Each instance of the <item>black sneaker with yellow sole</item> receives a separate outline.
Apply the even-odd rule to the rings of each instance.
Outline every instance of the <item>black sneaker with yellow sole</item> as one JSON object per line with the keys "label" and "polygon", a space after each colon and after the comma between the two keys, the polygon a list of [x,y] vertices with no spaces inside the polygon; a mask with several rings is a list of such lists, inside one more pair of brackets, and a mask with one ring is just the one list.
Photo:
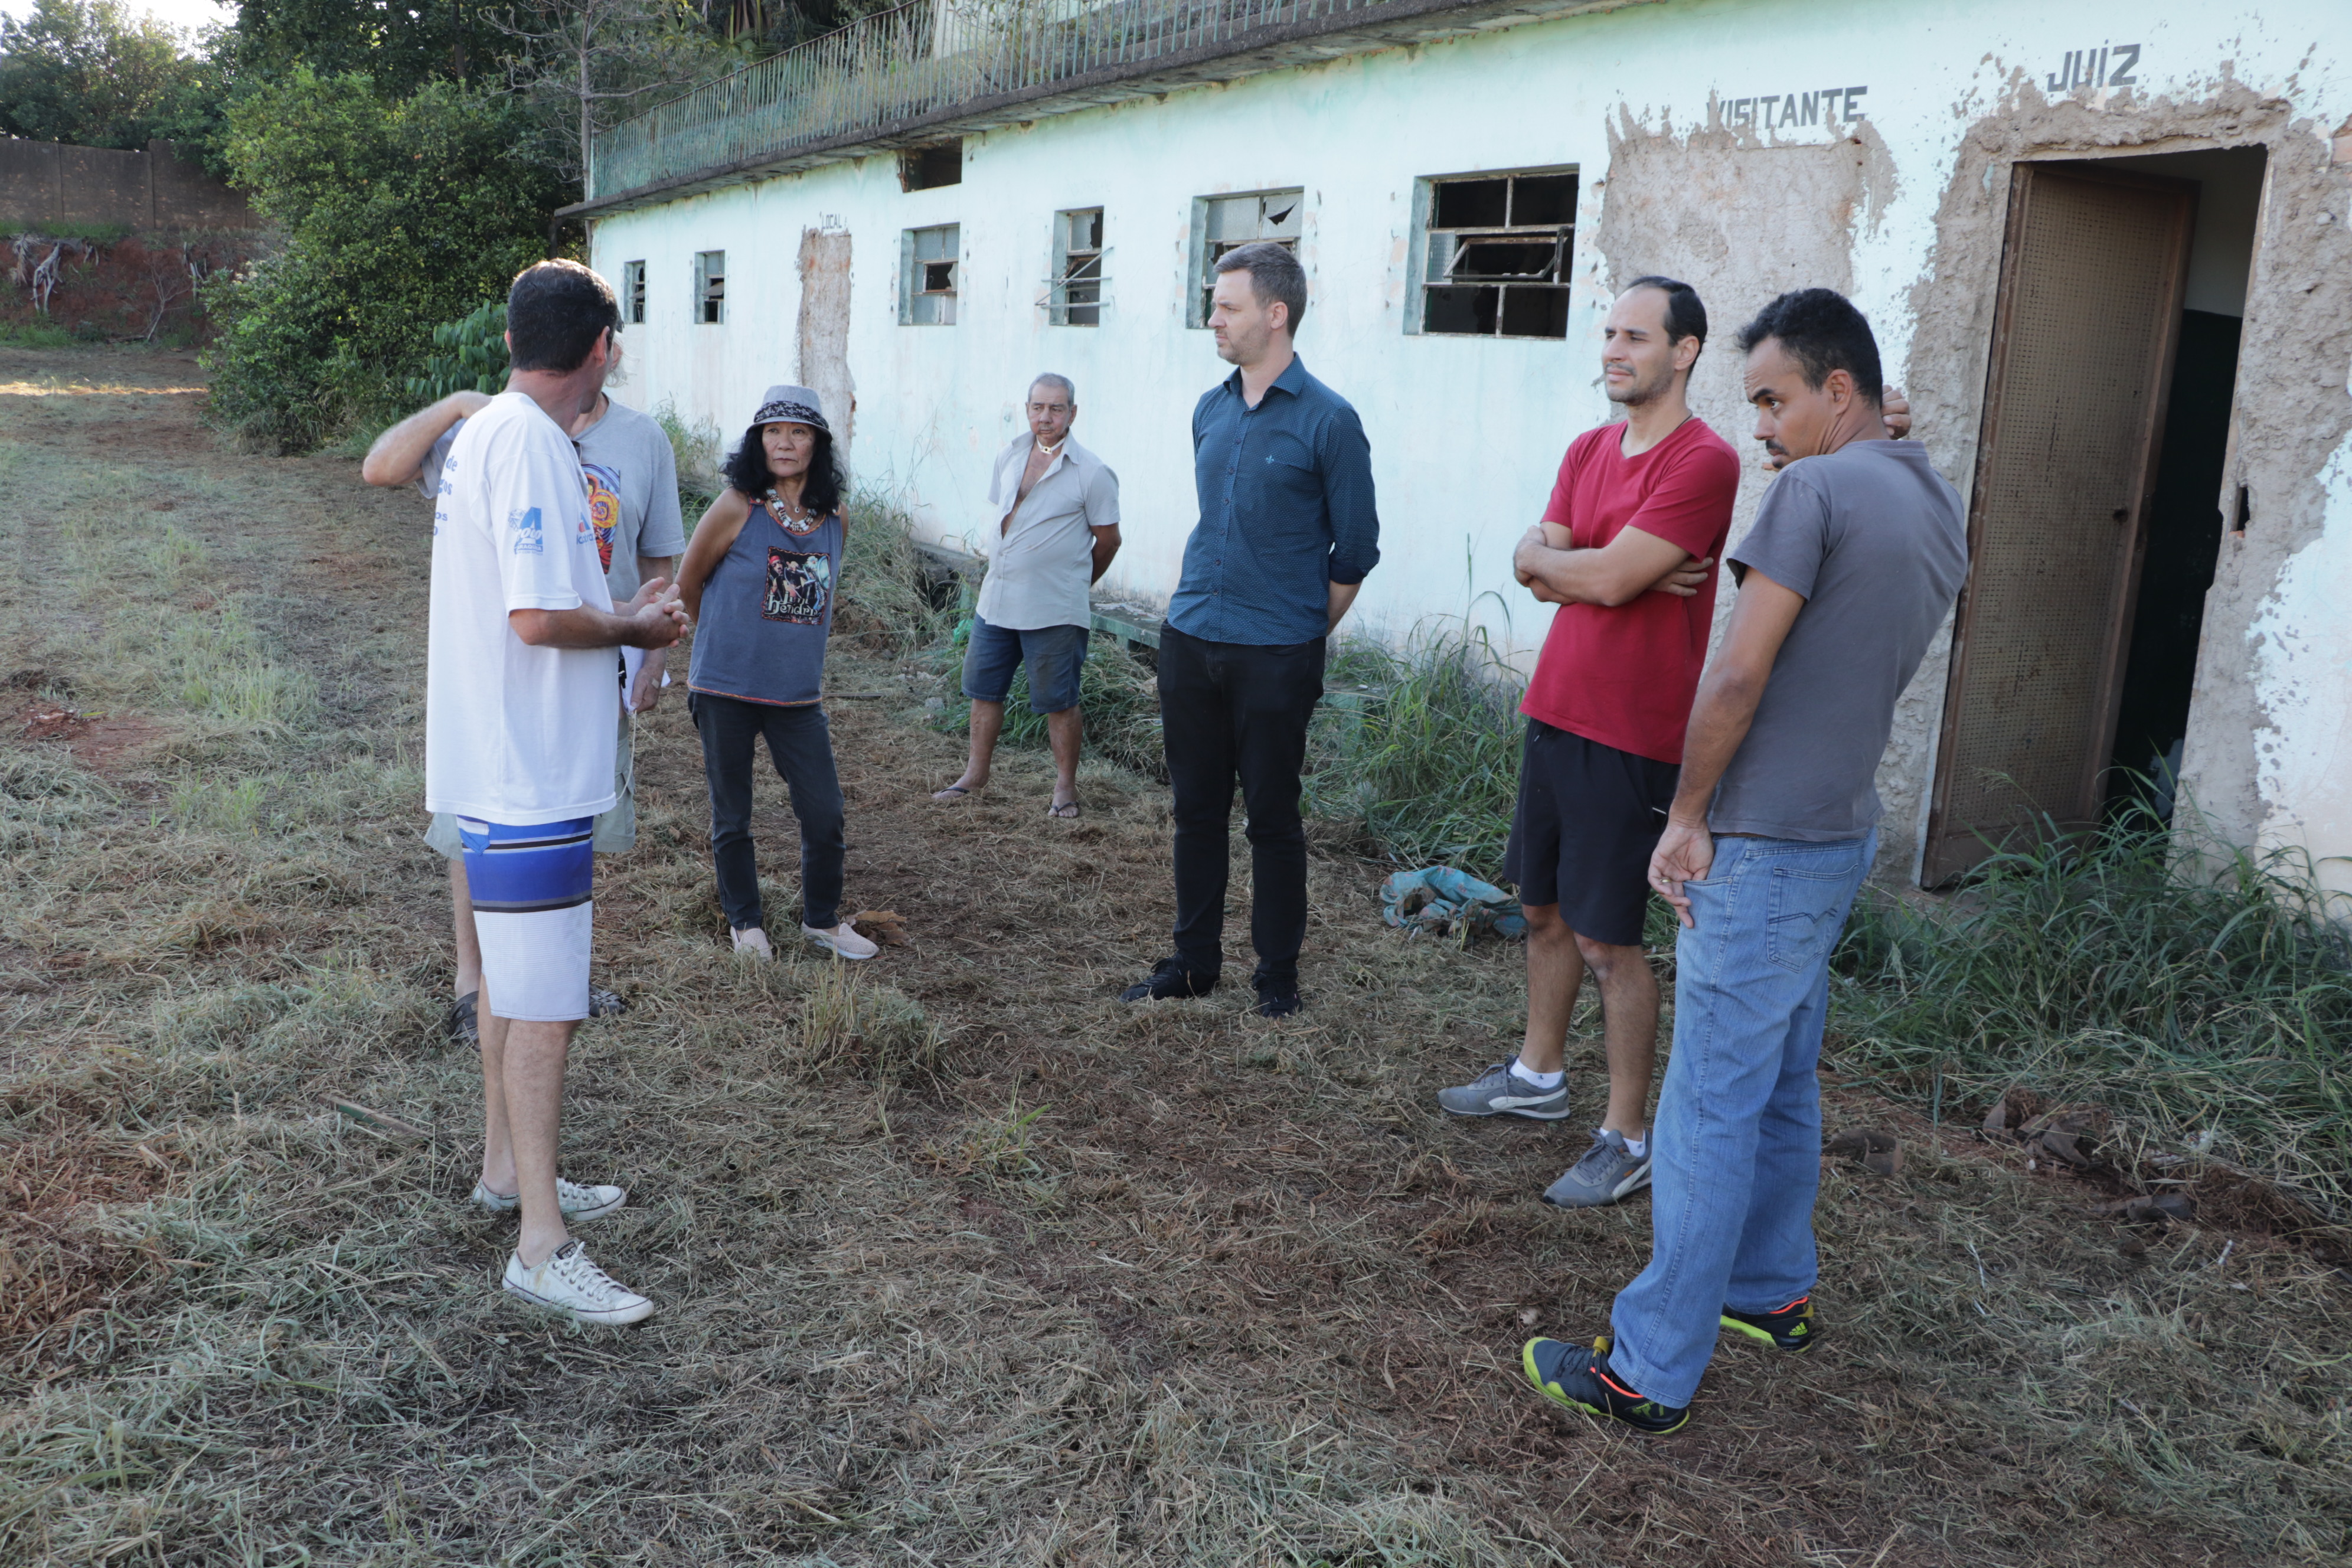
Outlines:
{"label": "black sneaker with yellow sole", "polygon": [[1690,1408],[1666,1405],[1643,1395],[1616,1378],[1609,1364],[1610,1337],[1601,1335],[1590,1349],[1547,1338],[1531,1339],[1523,1348],[1522,1363],[1527,1377],[1544,1396],[1557,1404],[1627,1426],[1646,1436],[1664,1436],[1677,1430],[1689,1422]]}
{"label": "black sneaker with yellow sole", "polygon": [[1788,1352],[1800,1353],[1809,1350],[1821,1332],[1813,1319],[1813,1310],[1809,1294],[1771,1311],[1760,1313],[1743,1312],[1726,1307],[1720,1314],[1721,1326]]}

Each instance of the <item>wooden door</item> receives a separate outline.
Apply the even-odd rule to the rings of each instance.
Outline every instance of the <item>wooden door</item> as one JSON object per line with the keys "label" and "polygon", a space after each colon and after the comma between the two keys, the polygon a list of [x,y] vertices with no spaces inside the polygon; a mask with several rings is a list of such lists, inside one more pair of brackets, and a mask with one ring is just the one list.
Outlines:
{"label": "wooden door", "polygon": [[1959,605],[1921,882],[1931,888],[1969,868],[1997,848],[2032,840],[2048,824],[2070,832],[2099,821],[2185,279],[2196,192],[2194,184],[2068,163],[2016,165],[1969,527],[1970,568]]}

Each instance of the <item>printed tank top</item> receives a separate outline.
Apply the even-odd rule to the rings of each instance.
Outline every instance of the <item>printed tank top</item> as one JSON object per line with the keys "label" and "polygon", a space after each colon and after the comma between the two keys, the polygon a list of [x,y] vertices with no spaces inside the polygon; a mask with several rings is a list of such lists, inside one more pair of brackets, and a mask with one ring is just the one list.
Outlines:
{"label": "printed tank top", "polygon": [[845,526],[842,513],[801,523],[781,523],[764,502],[755,503],[740,532],[704,585],[688,678],[689,690],[776,705],[803,705],[819,701],[826,642],[832,623]]}

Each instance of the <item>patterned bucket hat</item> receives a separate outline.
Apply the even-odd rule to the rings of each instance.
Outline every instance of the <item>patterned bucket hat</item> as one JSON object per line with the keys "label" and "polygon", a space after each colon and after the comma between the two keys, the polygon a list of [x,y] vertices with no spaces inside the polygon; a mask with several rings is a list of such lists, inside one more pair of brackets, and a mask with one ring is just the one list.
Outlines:
{"label": "patterned bucket hat", "polygon": [[753,427],[779,422],[790,422],[805,424],[830,434],[830,427],[822,412],[819,395],[812,388],[779,384],[767,389],[751,423]]}

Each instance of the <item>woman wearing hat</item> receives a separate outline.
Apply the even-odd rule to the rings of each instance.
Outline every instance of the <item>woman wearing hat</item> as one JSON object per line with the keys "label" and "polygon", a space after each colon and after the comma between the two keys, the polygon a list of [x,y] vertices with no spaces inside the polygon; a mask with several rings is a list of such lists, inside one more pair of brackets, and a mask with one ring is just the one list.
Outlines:
{"label": "woman wearing hat", "polygon": [[688,702],[702,740],[712,812],[711,844],[719,893],[737,952],[770,958],[750,825],[755,744],[763,736],[801,828],[803,938],[845,960],[871,959],[879,949],[840,918],[845,858],[844,805],[821,697],[822,674],[845,533],[841,471],[817,394],[806,388],[783,384],[768,389],[740,444],[723,466],[727,487],[698,521],[677,574],[677,587],[698,626],[688,677]]}

